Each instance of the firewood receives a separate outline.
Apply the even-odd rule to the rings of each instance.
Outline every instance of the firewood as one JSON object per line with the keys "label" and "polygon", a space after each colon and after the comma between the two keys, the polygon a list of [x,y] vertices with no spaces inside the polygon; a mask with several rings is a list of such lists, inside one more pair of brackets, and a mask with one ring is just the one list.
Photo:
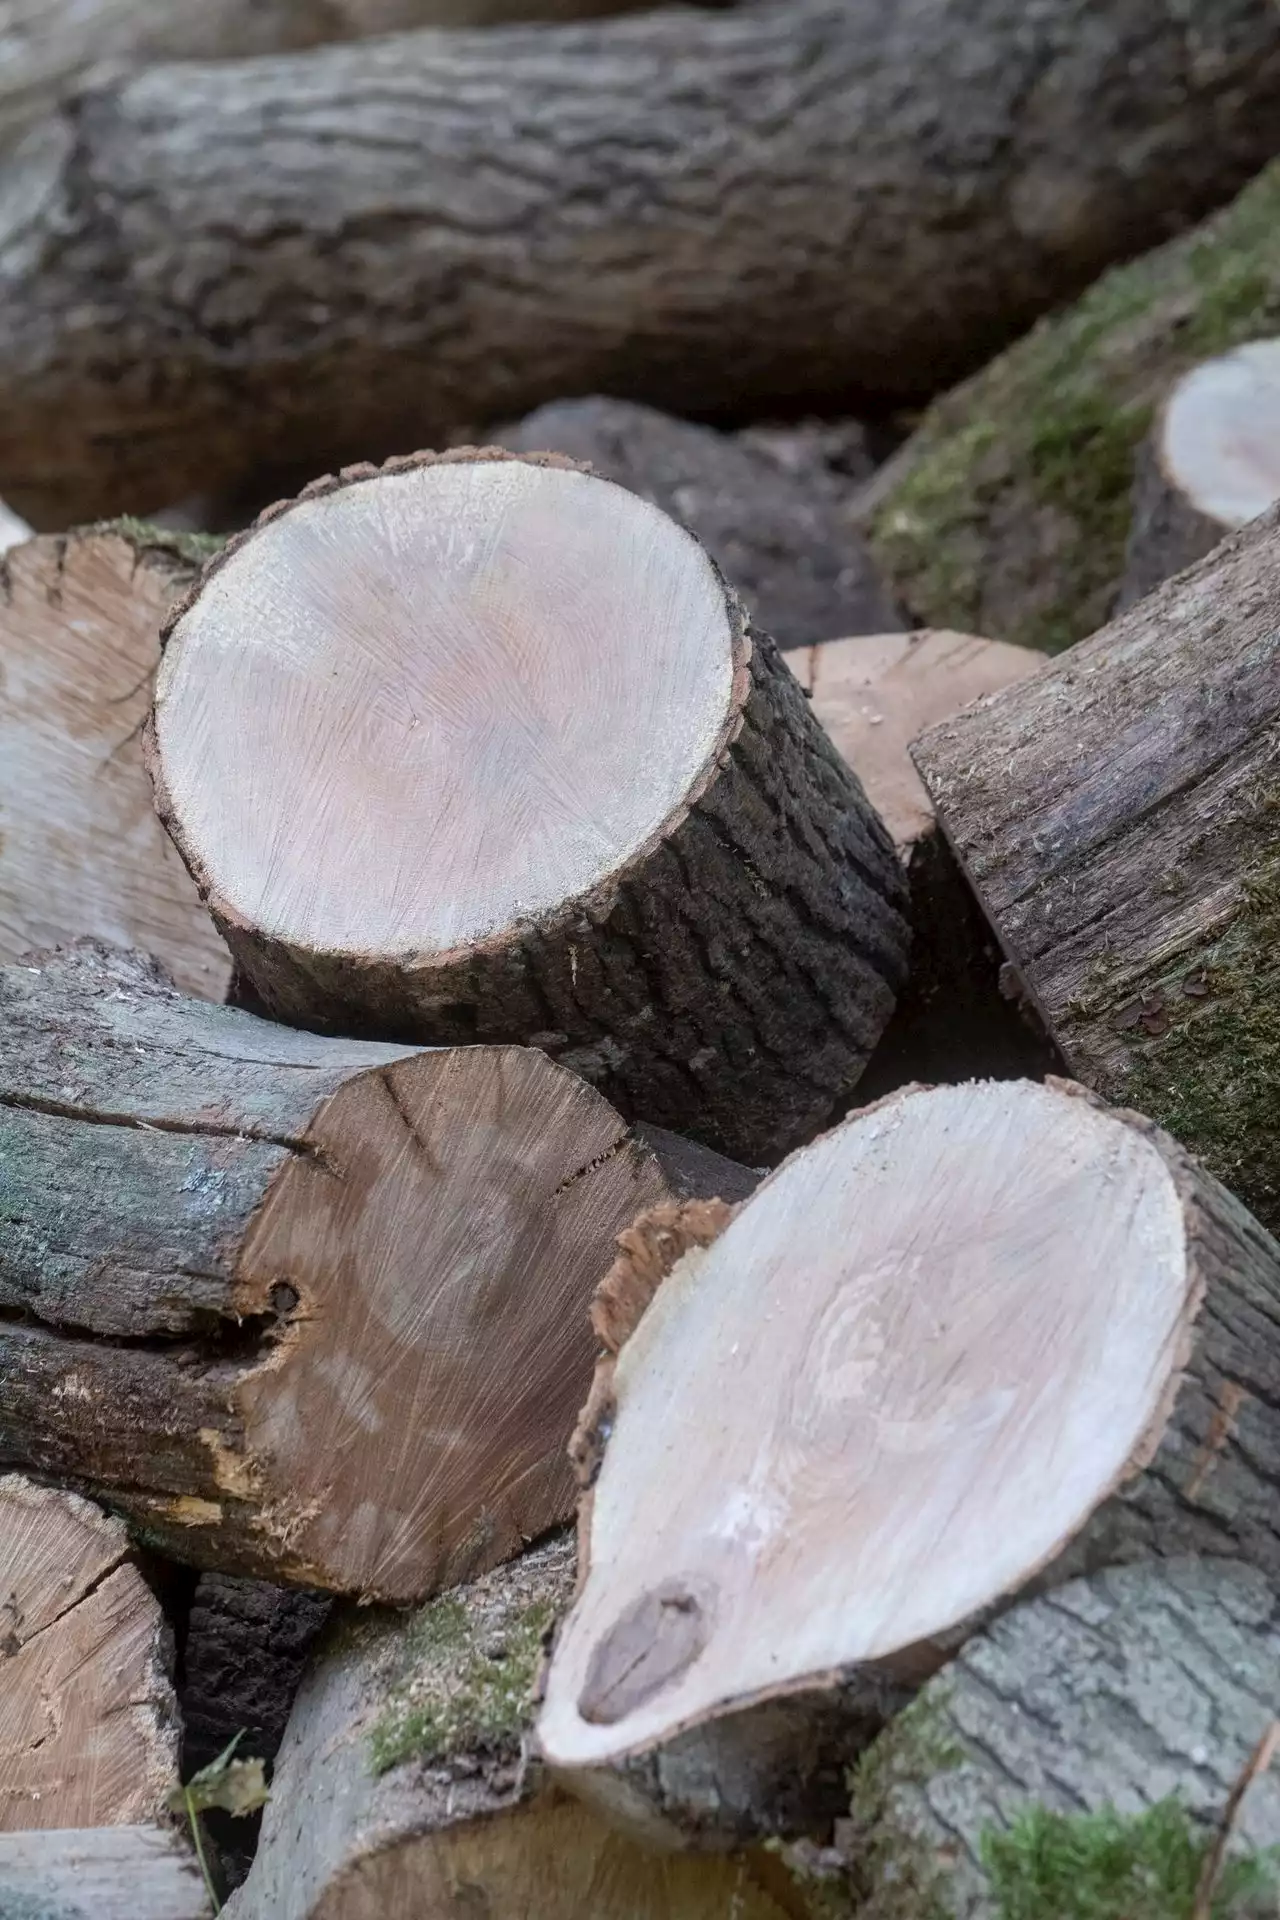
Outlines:
{"label": "firewood", "polygon": [[902,875],[888,836],[765,635],[750,631],[740,605],[696,541],[644,500],[562,461],[464,449],[325,480],[223,551],[170,625],[147,746],[160,810],[242,972],[272,1015],[301,1025],[444,1044],[510,1041],[542,1046],[597,1085],[624,1113],[675,1128],[751,1165],[775,1158],[819,1127],[855,1083],[906,973]]}
{"label": "firewood", "polygon": [[1280,339],[1250,341],[1226,355],[1203,362],[1176,383],[1139,458],[1126,566],[1118,603],[1122,610],[1213,549],[1226,533],[1246,524],[1280,499]]}
{"label": "firewood", "polygon": [[[0,248],[0,491],[35,525],[58,527],[105,512],[154,510],[159,476],[170,499],[232,485],[268,461],[322,469],[434,442],[468,421],[508,419],[564,394],[608,391],[701,417],[924,398],[1121,259],[1219,205],[1275,154],[1280,93],[1280,16],[1269,0],[1040,0],[1031,17],[1021,0],[770,0],[717,14],[676,7],[598,23],[389,38],[254,61],[172,65],[93,81],[66,108],[33,128],[11,168]],[[1015,637],[982,617],[932,621]]]}
{"label": "firewood", "polygon": [[671,1858],[643,1852],[569,1798],[549,1790],[525,1753],[542,1638],[572,1589],[573,1555],[568,1541],[551,1541],[460,1592],[440,1598],[411,1620],[366,1614],[337,1623],[300,1692],[278,1762],[260,1850],[246,1883],[226,1908],[226,1920],[362,1920],[368,1915],[481,1914],[539,1920],[783,1920],[783,1911],[760,1885],[752,1862]]}
{"label": "firewood", "polygon": [[24,542],[32,536],[32,530],[25,521],[11,511],[4,503],[0,500],[0,555],[11,548]]}
{"label": "firewood", "polygon": [[229,954],[200,903],[197,891],[158,822],[141,758],[140,731],[149,705],[163,616],[196,577],[198,543],[165,536],[135,523],[36,539],[0,562],[0,940],[0,962],[84,935],[135,945],[156,955],[186,991],[222,999],[230,974]]}
{"label": "firewood", "polygon": [[849,634],[875,633],[901,624],[901,618],[844,513],[840,491],[816,451],[805,467],[789,466],[752,443],[624,401],[597,397],[551,403],[497,435],[514,452],[561,452],[650,500],[694,532],[742,596],[750,614],[781,646],[793,647]]}
{"label": "firewood", "polygon": [[[1280,1454],[1280,1247],[1164,1134],[1063,1081],[906,1090],[853,1117],[773,1173],[707,1246],[706,1209],[657,1292],[641,1221],[605,1285],[596,1318],[612,1332],[574,1448],[588,1491],[581,1515],[584,1582],[552,1655],[538,1730],[541,1752],[564,1783],[641,1834],[701,1845],[814,1826],[837,1811],[844,1769],[887,1712],[987,1615],[1029,1587],[1135,1557],[1213,1550],[1280,1573],[1272,1463]],[[653,1299],[628,1338],[610,1301]],[[648,1256],[644,1287],[627,1267]],[[664,1226],[668,1258],[680,1239]]]}
{"label": "firewood", "polygon": [[[159,1605],[131,1558],[125,1525],[74,1494],[37,1485],[16,1474],[0,1479],[0,1832],[126,1825],[164,1820],[165,1800],[178,1778],[177,1713],[171,1681],[172,1640]],[[0,1912],[7,1883],[0,1865]]]}
{"label": "firewood", "polygon": [[1003,946],[1076,1076],[1109,1097],[1141,1108],[1175,1134],[1273,1230],[1280,1226],[1280,933],[1280,630],[1273,612],[1280,592],[1280,514],[1274,509],[1037,678],[1008,689],[925,736],[914,751],[940,819]]}
{"label": "firewood", "polygon": [[98,1829],[0,1833],[0,1912],[6,1920],[209,1920],[212,1911],[194,1855],[177,1834],[146,1826],[118,1826]]}
{"label": "firewood", "polygon": [[1280,329],[1280,164],[1273,164],[1243,191],[1234,204],[1183,237],[1107,274],[1073,307],[1044,322],[972,380],[935,404],[910,440],[863,491],[857,516],[884,574],[920,624],[966,628],[1054,652],[1094,633],[1114,613],[1133,525],[1134,480],[1153,421],[1176,382],[1205,359]]}
{"label": "firewood", "polygon": [[572,1510],[572,1477],[563,1454],[596,1352],[586,1310],[622,1227],[669,1192],[658,1161],[600,1096],[536,1050],[473,1048],[430,1051],[321,1039],[178,995],[142,957],[87,947],[0,975],[0,1459],[102,1494],[179,1560],[276,1581],[409,1600],[493,1563]]}
{"label": "firewood", "polygon": [[[999,1897],[1029,1848],[1009,1839],[1020,1821],[1072,1823],[1082,1912],[1089,1857],[1080,1816],[1112,1817],[1111,1875],[1119,1877],[1133,1823],[1164,1805],[1165,1825],[1180,1822],[1167,1803],[1175,1800],[1200,1851],[1205,1852],[1280,1698],[1280,1635],[1274,1586],[1255,1571],[1226,1559],[1183,1559],[1107,1571],[1026,1603],[971,1642],[873,1746],[855,1777],[852,1816],[837,1826],[835,1848],[810,1857],[816,1892],[824,1877],[849,1889],[859,1920],[892,1920],[917,1912],[945,1920],[996,1920],[996,1915],[1031,1910],[1029,1903]],[[1236,1835],[1239,1845],[1261,1852],[1280,1844],[1280,1780],[1273,1774],[1253,1783],[1239,1810]],[[1157,1903],[1150,1877],[1173,1850],[1168,1839],[1128,1889],[1112,1884],[1106,1912],[1175,1912]]]}

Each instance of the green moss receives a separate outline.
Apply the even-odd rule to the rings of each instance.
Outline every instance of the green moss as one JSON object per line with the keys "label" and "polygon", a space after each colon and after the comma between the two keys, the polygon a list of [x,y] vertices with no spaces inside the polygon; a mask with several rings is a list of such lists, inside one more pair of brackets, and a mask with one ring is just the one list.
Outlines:
{"label": "green moss", "polygon": [[447,1595],[424,1606],[407,1632],[401,1669],[393,1682],[388,1703],[370,1735],[371,1764],[378,1774],[411,1759],[430,1761],[456,1752],[501,1746],[517,1741],[528,1721],[544,1636],[555,1615],[550,1602],[535,1602],[507,1621],[496,1639],[486,1639],[461,1599]]}
{"label": "green moss", "polygon": [[1107,619],[1123,565],[1136,452],[1163,397],[1175,379],[1198,360],[1280,327],[1280,163],[1274,164],[1211,222],[1142,259],[1105,275],[1072,309],[1045,322],[927,414],[903,461],[902,476],[879,507],[869,531],[874,550],[906,603],[927,624],[972,630],[1055,651],[1093,631]]}
{"label": "green moss", "polygon": [[119,535],[139,550],[164,555],[190,566],[200,566],[225,545],[228,536],[173,530],[127,515],[96,523],[91,530],[98,533]]}
{"label": "green moss", "polygon": [[[1109,1809],[1092,1815],[1064,1816],[1037,1806],[1026,1810],[1008,1832],[987,1831],[981,1850],[999,1920],[1191,1920],[1200,1879],[1214,1833],[1192,1822],[1185,1808],[1171,1799],[1128,1819]],[[1250,1910],[1277,1885],[1271,1856],[1231,1857],[1219,1876],[1211,1911],[1215,1920],[1229,1920]]]}

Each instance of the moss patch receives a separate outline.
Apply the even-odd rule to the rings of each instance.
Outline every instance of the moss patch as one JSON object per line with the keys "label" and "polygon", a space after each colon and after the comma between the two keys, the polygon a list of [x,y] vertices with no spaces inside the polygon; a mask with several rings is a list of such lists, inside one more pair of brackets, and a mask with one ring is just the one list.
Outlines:
{"label": "moss patch", "polygon": [[90,531],[101,534],[114,534],[126,540],[138,550],[161,555],[197,568],[224,546],[228,536],[173,530],[130,516],[121,516],[115,519],[95,523]]}
{"label": "moss patch", "polygon": [[1197,361],[1259,335],[1280,331],[1280,163],[1275,163],[1213,220],[1142,259],[1105,275],[1074,308],[1045,322],[927,414],[905,457],[901,476],[875,514],[870,531],[872,546],[898,592],[921,620],[1057,651],[1100,627],[1109,616],[1125,555],[1135,454],[1172,382]]}
{"label": "moss patch", "polygon": [[500,1629],[487,1634],[460,1599],[448,1595],[424,1606],[407,1633],[402,1666],[392,1686],[389,1701],[370,1734],[370,1757],[374,1772],[380,1774],[408,1760],[432,1761],[456,1753],[515,1744],[529,1721],[544,1637],[556,1614],[550,1601],[537,1601],[505,1620]]}

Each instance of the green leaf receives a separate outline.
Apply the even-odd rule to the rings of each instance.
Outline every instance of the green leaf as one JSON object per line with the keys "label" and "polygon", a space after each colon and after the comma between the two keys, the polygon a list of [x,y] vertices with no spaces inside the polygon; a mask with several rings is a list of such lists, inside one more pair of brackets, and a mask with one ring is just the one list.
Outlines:
{"label": "green leaf", "polygon": [[239,1731],[220,1755],[193,1775],[190,1781],[169,1793],[167,1804],[172,1811],[190,1816],[215,1808],[237,1817],[246,1815],[263,1806],[270,1797],[264,1776],[264,1762],[259,1758],[239,1759],[232,1758],[243,1734]]}

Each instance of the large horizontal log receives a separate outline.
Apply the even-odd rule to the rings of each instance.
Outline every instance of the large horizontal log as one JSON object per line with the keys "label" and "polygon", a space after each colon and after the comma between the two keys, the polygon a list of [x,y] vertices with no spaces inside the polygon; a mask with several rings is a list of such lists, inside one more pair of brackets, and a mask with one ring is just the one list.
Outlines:
{"label": "large horizontal log", "polygon": [[1075,307],[1043,323],[975,378],[936,404],[907,445],[867,488],[862,511],[873,552],[914,616],[926,625],[955,626],[1054,652],[1094,632],[1110,617],[1121,585],[1132,527],[1134,473],[1154,417],[1179,378],[1207,356],[1220,355],[1260,335],[1280,332],[1280,166],[1272,166],[1218,215],[1193,232],[1105,276]]}
{"label": "large horizontal log", "polygon": [[[428,444],[459,423],[510,418],[563,394],[613,390],[688,414],[930,393],[1120,258],[1218,205],[1275,153],[1280,137],[1280,16],[1267,0],[989,0],[779,0],[718,15],[678,9],[601,24],[395,38],[223,66],[177,65],[95,87],[33,130],[7,181],[0,241],[0,490],[37,526],[157,504],[235,480],[266,460],[322,467]],[[1000,632],[977,620],[934,622]]]}
{"label": "large horizontal log", "polygon": [[0,1834],[0,1911],[10,1920],[211,1920],[212,1910],[194,1855],[177,1833],[136,1824],[114,1827]]}

